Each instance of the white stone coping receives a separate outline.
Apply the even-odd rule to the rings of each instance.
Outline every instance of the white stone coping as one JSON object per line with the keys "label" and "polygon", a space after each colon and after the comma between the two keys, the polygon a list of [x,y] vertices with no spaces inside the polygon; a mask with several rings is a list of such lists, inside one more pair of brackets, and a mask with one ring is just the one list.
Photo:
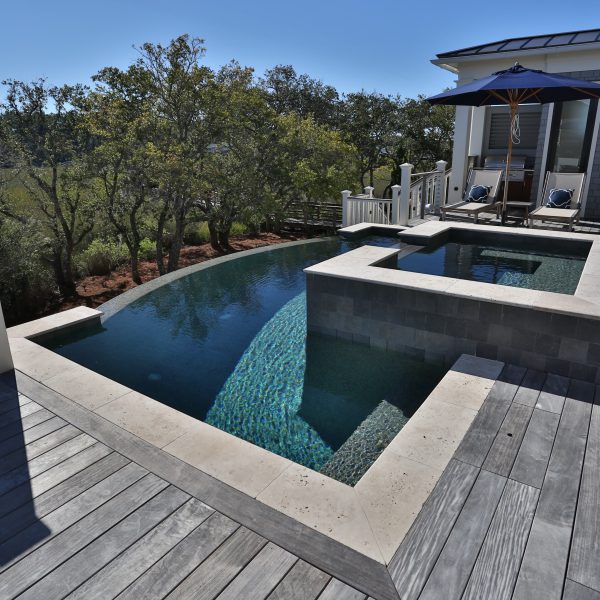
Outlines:
{"label": "white stone coping", "polygon": [[353,237],[357,236],[368,235],[373,229],[376,230],[385,231],[391,233],[399,233],[407,229],[407,227],[396,225],[378,224],[364,222],[345,227],[338,229],[337,233],[343,235],[345,234]]}
{"label": "white stone coping", "polygon": [[41,335],[67,326],[70,318],[75,325],[93,316],[88,310],[73,309],[53,316],[12,328],[10,342],[16,368],[51,389],[122,428],[225,483],[347,546],[383,564],[389,562],[476,415],[503,366],[501,362],[462,355],[404,427],[355,486],[351,487],[231,435],[124,386],[65,358],[27,339],[27,335]]}
{"label": "white stone coping", "polygon": [[521,307],[543,311],[595,319],[600,319],[600,239],[592,234],[587,234],[506,227],[500,228],[464,223],[429,221],[401,233],[402,239],[409,241],[412,236],[416,239],[433,238],[451,229],[466,229],[485,232],[490,235],[508,235],[553,239],[562,239],[588,241],[592,243],[579,283],[574,295],[512,287],[448,277],[377,267],[378,264],[398,254],[402,249],[364,246],[304,269],[306,274],[323,275],[398,287]]}

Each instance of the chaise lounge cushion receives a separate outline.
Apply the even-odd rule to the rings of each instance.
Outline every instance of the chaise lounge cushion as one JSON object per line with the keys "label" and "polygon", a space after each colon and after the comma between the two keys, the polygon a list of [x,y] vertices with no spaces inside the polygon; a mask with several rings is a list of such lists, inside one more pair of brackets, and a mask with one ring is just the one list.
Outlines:
{"label": "chaise lounge cushion", "polygon": [[491,186],[479,185],[475,185],[471,187],[468,197],[468,202],[472,202],[485,203],[488,201],[488,197],[491,190]]}
{"label": "chaise lounge cushion", "polygon": [[562,209],[569,209],[571,206],[571,202],[575,189],[555,189],[550,190],[546,204],[547,208]]}
{"label": "chaise lounge cushion", "polygon": [[547,206],[542,206],[531,213],[531,217],[537,219],[542,219],[546,218],[551,219],[560,219],[565,220],[574,219],[577,215],[579,211],[578,209],[571,209],[551,208]]}

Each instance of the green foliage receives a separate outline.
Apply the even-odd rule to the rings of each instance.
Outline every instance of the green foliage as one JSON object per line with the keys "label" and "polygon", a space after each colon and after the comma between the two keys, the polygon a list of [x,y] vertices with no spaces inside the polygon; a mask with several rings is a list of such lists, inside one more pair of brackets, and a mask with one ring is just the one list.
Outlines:
{"label": "green foliage", "polygon": [[155,257],[156,251],[156,242],[147,238],[145,238],[140,241],[139,246],[139,254],[142,259],[147,260],[151,260]]}
{"label": "green foliage", "polygon": [[80,254],[80,266],[83,272],[88,275],[107,275],[113,270],[128,261],[128,252],[126,246],[121,243],[109,240],[103,240],[98,238],[93,240],[85,250]]}
{"label": "green foliage", "polygon": [[58,292],[53,275],[48,265],[47,259],[49,240],[42,236],[35,225],[21,223],[11,220],[0,220],[0,300],[8,326],[36,317],[51,302],[57,298]]}

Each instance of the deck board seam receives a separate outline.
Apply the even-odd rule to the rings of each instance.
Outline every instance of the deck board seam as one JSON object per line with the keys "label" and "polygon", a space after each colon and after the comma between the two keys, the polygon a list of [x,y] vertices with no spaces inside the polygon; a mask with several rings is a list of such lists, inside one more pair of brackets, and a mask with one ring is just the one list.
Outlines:
{"label": "deck board seam", "polygon": [[[579,480],[577,488],[577,496],[575,504],[575,509],[573,514],[573,518],[571,523],[569,541],[565,567],[565,573],[562,585],[561,598],[564,594],[566,583],[568,577],[568,573],[574,534],[575,530],[575,526],[581,491],[581,487],[585,466],[585,462],[589,441],[589,435],[593,408],[597,400],[594,396],[592,399],[592,405],[589,418],[587,420],[587,426],[585,440],[585,444],[581,464],[581,469],[579,475]],[[589,586],[584,586],[590,589]]]}

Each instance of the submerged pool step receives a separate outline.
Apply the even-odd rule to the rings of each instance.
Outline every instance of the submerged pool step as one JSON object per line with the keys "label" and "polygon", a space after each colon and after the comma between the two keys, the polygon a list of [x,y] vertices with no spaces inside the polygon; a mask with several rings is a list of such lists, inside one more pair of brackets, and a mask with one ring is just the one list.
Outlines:
{"label": "submerged pool step", "polygon": [[398,408],[383,399],[372,413],[366,418],[320,470],[325,475],[352,486],[354,486],[407,422],[409,418]]}

